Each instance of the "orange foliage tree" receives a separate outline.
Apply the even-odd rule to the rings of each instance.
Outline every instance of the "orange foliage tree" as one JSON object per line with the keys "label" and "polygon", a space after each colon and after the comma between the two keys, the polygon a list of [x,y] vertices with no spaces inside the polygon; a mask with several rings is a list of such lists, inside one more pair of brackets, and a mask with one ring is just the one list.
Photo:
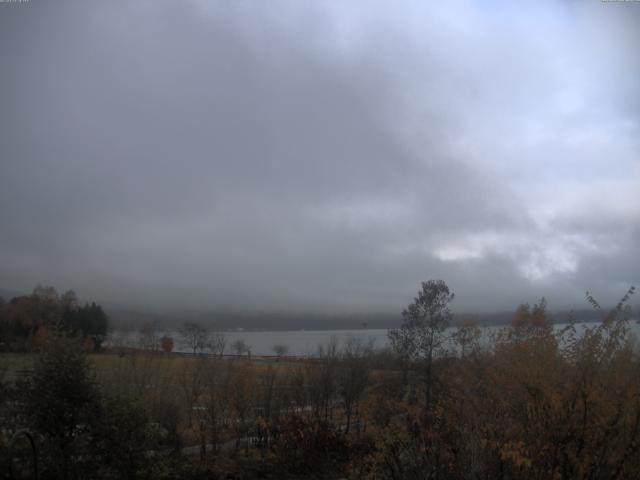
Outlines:
{"label": "orange foliage tree", "polygon": [[174,342],[172,337],[167,335],[164,335],[161,339],[161,347],[164,353],[171,353],[174,347]]}

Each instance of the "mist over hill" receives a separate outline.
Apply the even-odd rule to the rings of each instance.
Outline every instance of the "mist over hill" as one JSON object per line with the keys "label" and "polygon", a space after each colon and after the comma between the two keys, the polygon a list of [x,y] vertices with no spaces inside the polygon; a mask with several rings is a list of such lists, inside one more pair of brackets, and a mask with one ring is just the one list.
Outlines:
{"label": "mist over hill", "polygon": [[0,298],[4,298],[3,299],[8,301],[12,298],[24,295],[26,294],[17,290],[6,289],[4,288],[0,288]]}
{"label": "mist over hill", "polygon": [[[353,313],[347,312],[326,313],[307,310],[293,311],[280,311],[240,310],[226,309],[134,307],[108,302],[103,303],[110,320],[110,325],[113,330],[136,330],[145,324],[154,324],[156,328],[169,330],[177,329],[186,322],[194,322],[213,330],[340,330],[396,328],[401,321],[401,309],[395,312],[388,310]],[[482,326],[507,325],[513,320],[516,304],[512,310],[497,309],[488,312],[458,311],[454,310],[453,325],[471,319]],[[550,305],[549,316],[554,323],[566,323],[571,317],[577,322],[594,322],[602,319],[602,312],[590,308],[584,305],[578,305],[574,308],[554,308]],[[0,288],[0,297],[7,301],[17,297],[31,294],[8,288]],[[632,311],[636,316],[640,308],[636,305]],[[90,300],[79,297],[80,304]],[[604,305],[603,311],[614,307]]]}
{"label": "mist over hill", "polygon": [[[111,321],[112,328],[116,330],[135,330],[149,322],[155,323],[157,328],[171,330],[180,328],[183,323],[194,322],[211,329],[226,330],[244,329],[249,330],[331,330],[380,329],[397,328],[401,321],[400,311],[396,315],[388,313],[352,314],[326,314],[303,312],[298,313],[210,311],[210,312],[182,310],[150,311],[116,308],[108,310]],[[454,314],[453,326],[467,319],[475,320],[480,326],[508,325],[514,317],[514,311],[502,311],[481,314],[465,313]],[[576,322],[591,322],[601,320],[603,314],[592,309],[582,308],[582,309],[550,311],[550,318],[556,323],[566,323],[572,315]]]}

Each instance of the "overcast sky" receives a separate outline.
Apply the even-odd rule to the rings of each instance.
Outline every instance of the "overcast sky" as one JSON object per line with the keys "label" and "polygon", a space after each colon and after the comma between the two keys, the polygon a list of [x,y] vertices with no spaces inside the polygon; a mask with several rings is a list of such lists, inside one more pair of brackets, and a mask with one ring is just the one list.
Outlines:
{"label": "overcast sky", "polygon": [[0,288],[29,291],[38,282],[76,290],[82,298],[145,307],[241,308],[246,310],[399,311],[414,297],[421,280],[444,279],[456,294],[455,310],[499,310],[546,295],[551,307],[583,306],[587,288],[603,303],[617,301],[630,285],[640,282],[640,3],[588,1],[481,2],[477,1],[188,1],[33,1],[0,5]]}

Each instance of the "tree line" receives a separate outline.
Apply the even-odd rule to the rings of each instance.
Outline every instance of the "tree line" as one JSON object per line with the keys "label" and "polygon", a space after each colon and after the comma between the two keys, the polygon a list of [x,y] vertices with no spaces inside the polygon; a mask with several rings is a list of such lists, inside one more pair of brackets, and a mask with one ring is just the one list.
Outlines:
{"label": "tree line", "polygon": [[30,295],[17,296],[6,301],[0,297],[0,349],[7,351],[27,351],[41,348],[54,330],[59,330],[74,336],[78,336],[83,340],[85,348],[96,351],[100,349],[108,330],[108,317],[102,307],[94,302],[81,305],[75,292],[71,289],[60,295],[54,287],[37,285]]}

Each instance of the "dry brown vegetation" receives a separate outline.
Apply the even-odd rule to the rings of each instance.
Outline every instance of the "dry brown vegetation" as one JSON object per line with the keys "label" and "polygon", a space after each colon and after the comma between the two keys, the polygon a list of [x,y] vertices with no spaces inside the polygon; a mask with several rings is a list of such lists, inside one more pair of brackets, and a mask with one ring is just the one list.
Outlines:
{"label": "dry brown vegetation", "polygon": [[[293,362],[282,359],[224,359],[207,355],[185,356],[157,352],[90,355],[89,370],[111,410],[121,413],[114,425],[129,425],[132,418],[140,419],[136,435],[126,428],[112,429],[100,445],[126,445],[135,440],[142,463],[130,458],[119,470],[94,470],[104,478],[116,478],[126,471],[129,478],[147,478],[152,470],[155,478],[235,478],[338,478],[369,479],[633,479],[640,470],[640,357],[628,330],[628,310],[622,304],[602,318],[602,323],[579,335],[572,324],[561,330],[554,330],[543,303],[531,307],[523,305],[517,308],[511,325],[494,334],[489,344],[480,345],[478,326],[468,322],[459,326],[453,337],[457,351],[427,351],[431,357],[376,350],[354,338],[340,347],[333,343],[321,349],[317,358]],[[4,354],[1,359],[5,370],[33,368],[35,356]],[[426,333],[439,335],[438,329]]]}

